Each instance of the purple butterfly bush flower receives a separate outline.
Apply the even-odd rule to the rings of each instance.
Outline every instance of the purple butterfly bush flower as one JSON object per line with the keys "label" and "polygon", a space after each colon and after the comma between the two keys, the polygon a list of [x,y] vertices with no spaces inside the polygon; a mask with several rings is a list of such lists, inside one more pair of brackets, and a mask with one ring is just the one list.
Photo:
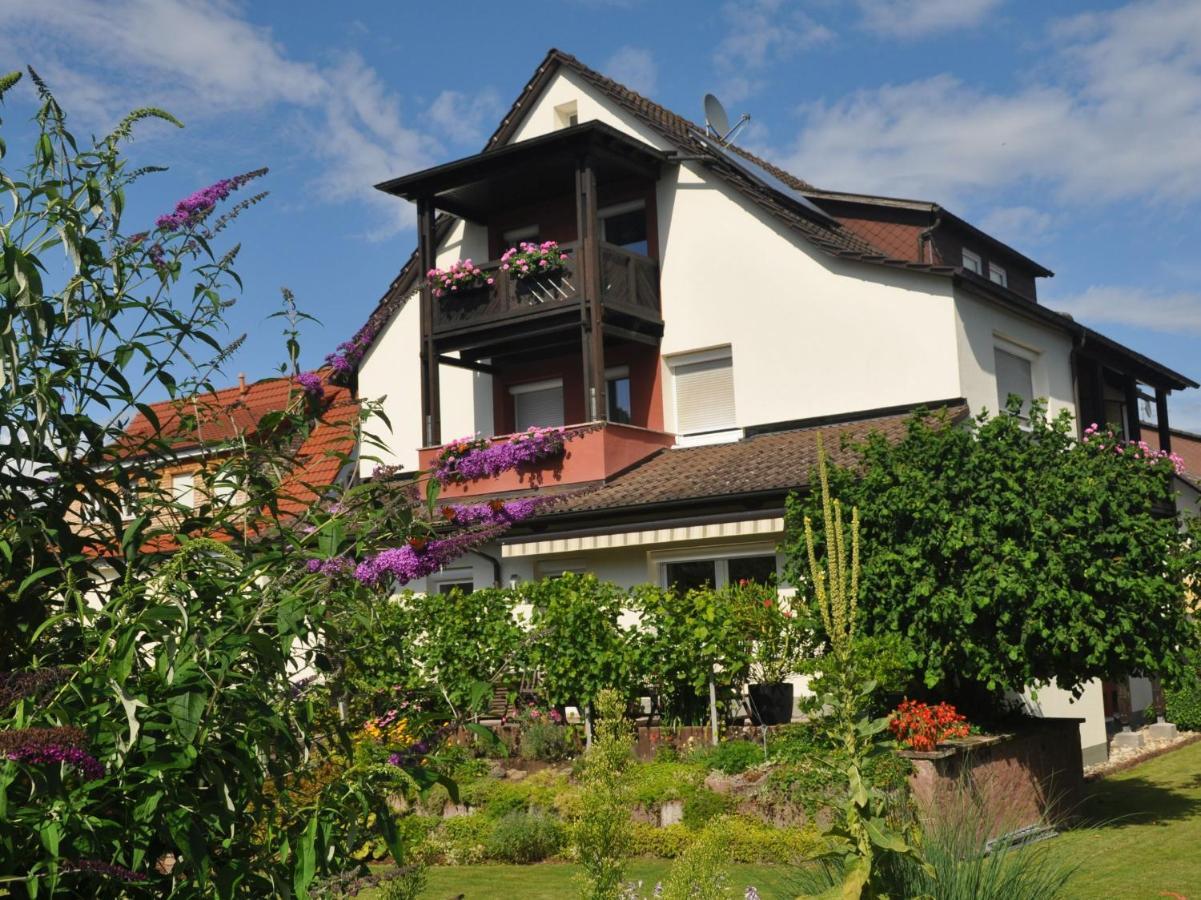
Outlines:
{"label": "purple butterfly bush flower", "polygon": [[232,191],[236,190],[249,181],[263,174],[266,170],[258,170],[218,181],[195,192],[177,203],[174,210],[157,218],[156,225],[163,231],[174,232],[198,223],[221,201],[227,198]]}
{"label": "purple butterfly bush flower", "polygon": [[104,766],[84,749],[87,738],[81,729],[69,726],[26,728],[0,732],[0,756],[13,761],[37,765],[52,764],[66,764],[76,769],[89,779],[101,778],[105,772]]}
{"label": "purple butterfly bush flower", "polygon": [[376,586],[393,581],[402,585],[434,572],[472,547],[499,534],[504,529],[498,525],[467,532],[445,538],[418,542],[414,541],[399,547],[387,549],[363,560],[355,567],[354,578],[365,585]]}
{"label": "purple butterfly bush flower", "polygon": [[539,496],[507,501],[494,501],[487,503],[458,505],[445,507],[443,514],[447,521],[457,525],[509,525],[529,517],[540,509],[558,498],[551,496]]}
{"label": "purple butterfly bush flower", "polygon": [[324,396],[325,390],[321,376],[316,372],[306,372],[298,374],[295,378],[295,381],[301,388],[307,396],[314,400],[319,400]]}
{"label": "purple butterfly bush flower", "polygon": [[348,376],[356,369],[359,363],[378,333],[378,327],[369,322],[358,331],[350,340],[339,344],[334,353],[328,355],[325,360],[326,364],[332,368],[337,376]]}
{"label": "purple butterfly bush flower", "polygon": [[119,865],[98,860],[83,860],[64,861],[61,865],[62,872],[84,872],[96,874],[128,882],[139,882],[147,880],[147,876]]}
{"label": "purple butterfly bush flower", "polygon": [[305,567],[307,572],[311,574],[321,574],[329,577],[333,577],[349,573],[355,568],[354,561],[346,557],[334,557],[326,559],[313,558],[306,561]]}

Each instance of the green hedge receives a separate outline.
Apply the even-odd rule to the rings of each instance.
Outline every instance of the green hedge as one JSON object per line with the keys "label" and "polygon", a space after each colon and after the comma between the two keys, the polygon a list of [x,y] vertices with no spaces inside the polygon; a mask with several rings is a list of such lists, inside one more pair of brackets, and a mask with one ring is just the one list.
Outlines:
{"label": "green hedge", "polygon": [[1166,708],[1166,717],[1168,721],[1175,724],[1179,729],[1191,731],[1201,731],[1201,676],[1176,690],[1165,690]]}

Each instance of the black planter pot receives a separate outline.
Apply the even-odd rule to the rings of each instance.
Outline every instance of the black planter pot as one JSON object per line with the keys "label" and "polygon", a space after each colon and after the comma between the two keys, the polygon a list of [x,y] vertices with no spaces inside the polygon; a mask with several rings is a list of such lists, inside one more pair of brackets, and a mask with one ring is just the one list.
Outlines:
{"label": "black planter pot", "polygon": [[751,710],[752,723],[756,725],[771,725],[786,724],[791,721],[793,708],[793,685],[789,683],[748,684],[748,691]]}

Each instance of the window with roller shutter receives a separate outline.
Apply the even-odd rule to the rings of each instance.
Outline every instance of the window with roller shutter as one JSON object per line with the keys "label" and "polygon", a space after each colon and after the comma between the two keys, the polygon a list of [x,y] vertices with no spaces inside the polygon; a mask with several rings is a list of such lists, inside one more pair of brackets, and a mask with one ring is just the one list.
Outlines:
{"label": "window with roller shutter", "polygon": [[729,347],[719,351],[711,351],[674,358],[671,363],[674,386],[677,423],[677,432],[685,436],[726,430],[736,428],[732,363]]}
{"label": "window with roller shutter", "polygon": [[565,424],[563,382],[560,379],[513,386],[509,389],[514,401],[515,431],[525,431],[532,427],[557,427]]}

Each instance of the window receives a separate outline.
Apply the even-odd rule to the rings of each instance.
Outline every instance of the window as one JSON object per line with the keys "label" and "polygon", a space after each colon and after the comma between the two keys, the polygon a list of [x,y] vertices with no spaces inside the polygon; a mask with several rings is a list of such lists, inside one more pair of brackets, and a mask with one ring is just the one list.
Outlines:
{"label": "window", "polygon": [[598,212],[601,228],[600,240],[644,256],[648,254],[647,221],[644,201],[639,200],[602,209]]}
{"label": "window", "polygon": [[532,427],[561,426],[565,424],[563,389],[562,379],[551,380],[512,386],[509,391],[513,397],[515,418],[514,426],[516,431],[524,431]]}
{"label": "window", "polygon": [[470,579],[464,580],[452,580],[437,582],[437,593],[441,595],[446,595],[456,591],[466,594],[474,592],[474,582]]}
{"label": "window", "polygon": [[626,424],[630,424],[632,420],[629,369],[625,366],[607,369],[605,373],[608,405],[608,421]]}
{"label": "window", "polygon": [[1007,287],[1007,275],[1005,269],[995,264],[990,262],[988,267],[989,271],[989,279],[993,282],[998,284],[1003,287]]}
{"label": "window", "polygon": [[662,563],[662,583],[667,587],[673,587],[681,591],[705,587],[719,588],[744,581],[753,581],[763,584],[771,583],[777,578],[776,556],[768,554],[719,558],[672,561]]}
{"label": "window", "polygon": [[195,505],[194,474],[188,473],[173,475],[171,481],[171,496],[172,502],[180,505],[187,509],[193,509]]}
{"label": "window", "polygon": [[540,232],[539,225],[535,224],[508,230],[502,233],[502,240],[505,250],[516,246],[522,242],[539,243]]}
{"label": "window", "polygon": [[569,102],[555,106],[554,111],[556,128],[562,128],[573,127],[579,123],[577,102],[573,100]]}
{"label": "window", "polygon": [[700,434],[729,430],[736,427],[732,366],[732,361],[729,347],[675,358],[670,364],[674,383],[677,429],[681,435]]}
{"label": "window", "polygon": [[1032,363],[1030,359],[997,347],[995,351],[995,359],[998,401],[1000,411],[1006,409],[1010,395],[1016,395],[1022,399],[1021,417],[1027,416],[1034,396],[1032,370]]}
{"label": "window", "polygon": [[983,275],[983,270],[981,257],[977,254],[965,248],[962,252],[963,268],[976,274]]}

